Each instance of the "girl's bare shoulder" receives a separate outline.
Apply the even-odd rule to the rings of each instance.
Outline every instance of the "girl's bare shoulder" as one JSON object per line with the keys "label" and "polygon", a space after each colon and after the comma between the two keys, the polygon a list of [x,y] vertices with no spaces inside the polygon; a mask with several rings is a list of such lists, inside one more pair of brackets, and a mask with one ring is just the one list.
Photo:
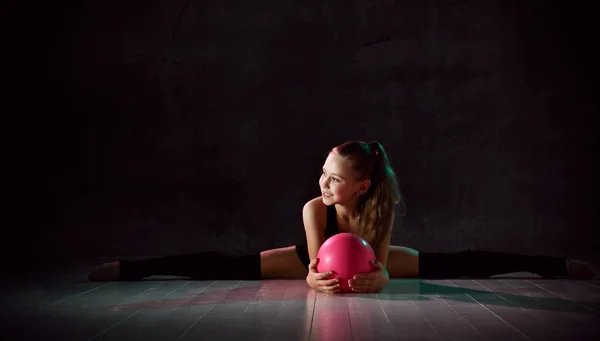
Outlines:
{"label": "girl's bare shoulder", "polygon": [[318,226],[319,225],[324,228],[326,224],[327,206],[324,204],[321,196],[320,196],[306,202],[303,208],[303,214],[306,218],[307,216],[312,218],[311,220],[318,222]]}

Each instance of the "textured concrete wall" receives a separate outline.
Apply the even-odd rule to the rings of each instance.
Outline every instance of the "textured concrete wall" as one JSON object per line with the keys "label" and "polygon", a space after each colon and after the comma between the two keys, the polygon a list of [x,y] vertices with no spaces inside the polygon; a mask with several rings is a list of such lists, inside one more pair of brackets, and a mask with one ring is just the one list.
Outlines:
{"label": "textured concrete wall", "polygon": [[17,209],[23,245],[41,247],[41,251],[72,255],[153,255],[212,249],[241,253],[296,243],[302,239],[301,208],[306,201],[319,194],[317,180],[327,149],[349,139],[381,140],[399,176],[409,210],[404,224],[396,230],[392,242],[428,251],[473,248],[555,254],[593,254],[599,245],[593,238],[590,185],[593,130],[587,121],[591,103],[585,83],[586,63],[593,59],[581,43],[590,35],[584,11],[549,7],[541,2],[415,1],[174,1],[91,1],[78,7],[43,4],[29,5],[17,69],[12,74],[24,114],[19,121],[24,129],[19,144]]}

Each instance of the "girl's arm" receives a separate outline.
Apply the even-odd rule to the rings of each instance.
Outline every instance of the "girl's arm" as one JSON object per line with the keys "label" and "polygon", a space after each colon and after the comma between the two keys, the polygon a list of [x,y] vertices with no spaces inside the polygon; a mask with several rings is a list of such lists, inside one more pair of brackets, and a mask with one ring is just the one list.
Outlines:
{"label": "girl's arm", "polygon": [[389,225],[386,230],[386,236],[381,240],[379,245],[376,248],[376,256],[378,261],[385,267],[387,266],[388,255],[389,251],[389,247],[391,239],[391,233],[394,222],[394,216],[393,214],[390,220]]}
{"label": "girl's arm", "polygon": [[374,269],[371,273],[357,274],[349,283],[353,291],[358,292],[377,292],[383,289],[389,282],[389,275],[386,268],[387,264],[391,234],[391,227],[393,224],[393,216],[385,236],[381,241],[380,244],[375,246],[376,261],[373,265]]}
{"label": "girl's arm", "polygon": [[316,258],[318,251],[323,243],[325,242],[325,227],[326,221],[324,221],[323,216],[327,213],[322,211],[327,208],[320,202],[320,197],[307,202],[303,208],[302,214],[309,256],[309,259],[312,260]]}
{"label": "girl's arm", "polygon": [[389,247],[391,239],[391,233],[394,221],[394,216],[392,216],[387,231],[386,235],[381,241],[379,245],[376,250],[376,255],[377,259],[383,266],[383,271],[385,275],[389,281],[389,275],[387,271],[387,263],[389,251]]}
{"label": "girl's arm", "polygon": [[327,273],[318,273],[316,270],[316,263],[315,259],[319,249],[325,240],[325,236],[324,232],[326,223],[324,216],[326,208],[321,203],[319,198],[310,201],[303,207],[303,221],[305,229],[310,262],[309,267],[309,271],[305,280],[309,286],[317,291],[324,292],[335,292],[339,291],[339,281],[336,279],[325,279],[331,274]]}

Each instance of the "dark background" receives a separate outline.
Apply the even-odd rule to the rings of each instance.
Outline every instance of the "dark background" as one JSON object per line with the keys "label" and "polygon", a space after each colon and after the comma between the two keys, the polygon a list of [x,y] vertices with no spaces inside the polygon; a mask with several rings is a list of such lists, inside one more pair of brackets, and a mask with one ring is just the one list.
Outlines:
{"label": "dark background", "polygon": [[347,140],[378,140],[384,145],[398,174],[408,209],[403,225],[396,227],[392,242],[425,251],[451,251],[469,248],[597,258],[599,250],[593,206],[596,175],[593,114],[597,87],[592,73],[597,57],[592,8],[539,1],[226,1],[102,1],[69,3],[32,1],[25,3],[13,29],[15,60],[8,67],[13,138],[6,145],[14,158],[16,219],[5,227],[4,252],[34,259],[53,257],[147,256],[215,249],[236,255],[296,243],[305,238],[300,214],[304,203],[319,194],[319,171],[329,149]]}

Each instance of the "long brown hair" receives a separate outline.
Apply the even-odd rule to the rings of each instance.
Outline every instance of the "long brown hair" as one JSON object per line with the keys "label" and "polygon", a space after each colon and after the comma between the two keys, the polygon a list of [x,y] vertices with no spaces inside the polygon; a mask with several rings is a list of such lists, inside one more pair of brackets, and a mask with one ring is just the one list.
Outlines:
{"label": "long brown hair", "polygon": [[404,205],[399,188],[397,178],[386,153],[382,145],[375,140],[368,143],[361,141],[348,141],[331,149],[338,155],[350,161],[355,175],[355,180],[370,180],[369,189],[359,197],[358,206],[358,224],[356,233],[363,237],[372,247],[377,248],[381,240],[390,233],[392,227],[390,223],[394,215],[394,205],[400,202]]}

